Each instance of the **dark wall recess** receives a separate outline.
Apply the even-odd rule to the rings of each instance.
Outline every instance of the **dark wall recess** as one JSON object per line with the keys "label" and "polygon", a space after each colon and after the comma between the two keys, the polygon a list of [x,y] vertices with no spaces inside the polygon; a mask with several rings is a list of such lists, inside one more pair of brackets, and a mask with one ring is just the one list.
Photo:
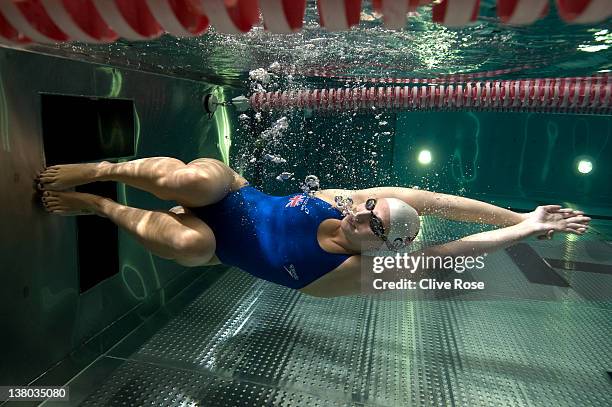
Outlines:
{"label": "dark wall recess", "polygon": [[[78,262],[80,285],[80,292],[84,292],[104,280],[118,273],[119,269],[118,240],[118,227],[108,219],[93,215],[81,215],[76,218],[77,225]],[[117,200],[116,182],[97,182],[76,187],[76,191],[94,194]]]}
{"label": "dark wall recess", "polygon": [[[135,156],[134,105],[132,100],[49,94],[41,94],[41,104],[43,139],[46,165],[91,162],[131,157]],[[78,262],[80,281],[80,292],[83,292],[119,272],[118,241],[118,228],[106,218],[91,215],[77,216],[77,230]],[[95,182],[76,187],[74,191],[94,194],[117,200],[116,182]]]}
{"label": "dark wall recess", "polygon": [[50,94],[41,94],[41,105],[43,138],[46,162],[47,166],[58,164],[94,161],[134,156],[135,152],[134,121],[134,104],[132,100],[124,99],[109,99],[93,97]]}

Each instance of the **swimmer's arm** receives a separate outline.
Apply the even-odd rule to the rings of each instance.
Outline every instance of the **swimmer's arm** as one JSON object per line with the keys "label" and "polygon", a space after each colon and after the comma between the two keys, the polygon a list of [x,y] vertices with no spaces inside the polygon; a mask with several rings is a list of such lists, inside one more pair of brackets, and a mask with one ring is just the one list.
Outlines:
{"label": "swimmer's arm", "polygon": [[337,196],[341,196],[344,198],[352,197],[350,198],[354,199],[353,196],[358,191],[346,189],[325,189],[319,191],[315,193],[315,197],[318,194],[322,195],[332,200]]}
{"label": "swimmer's arm", "polygon": [[460,239],[442,244],[428,247],[423,250],[424,255],[433,256],[449,256],[453,257],[468,256],[477,256],[503,249],[518,243],[522,240],[541,233],[547,229],[526,220],[517,224],[510,226],[466,236]]}
{"label": "swimmer's arm", "polygon": [[[507,227],[466,236],[460,239],[442,244],[428,247],[408,254],[408,256],[416,258],[421,256],[422,260],[418,264],[417,268],[412,270],[408,276],[412,279],[419,279],[427,276],[427,272],[432,271],[436,264],[435,258],[464,258],[468,256],[476,257],[497,251],[513,245],[525,239],[538,234],[545,230],[544,226],[526,220],[518,224]],[[361,274],[362,293],[371,293],[381,291],[371,286],[373,278],[385,278],[384,274],[374,274],[375,265],[379,272],[392,271],[396,268],[396,262],[380,257],[375,257],[359,255],[360,265],[362,272],[370,275]],[[397,271],[401,271],[403,264],[400,259],[400,265]],[[386,259],[388,264],[384,265]],[[391,260],[395,256],[391,255]]]}
{"label": "swimmer's arm", "polygon": [[[426,259],[430,256],[451,257],[478,256],[508,247],[524,239],[542,232],[545,228],[527,220],[515,225],[467,236],[458,240],[438,245],[427,247],[422,250],[408,254],[413,257],[422,256]],[[322,297],[333,297],[364,294],[377,294],[385,291],[374,285],[374,279],[384,278],[384,274],[374,273],[375,266],[381,271],[380,267],[384,264],[384,258],[365,255],[353,255],[330,273],[327,283],[315,291],[307,288],[300,290],[307,294]],[[409,275],[411,279],[419,279],[425,277],[428,270],[421,265]]]}
{"label": "swimmer's arm", "polygon": [[402,200],[415,208],[419,215],[433,215],[452,220],[481,223],[502,226],[508,226],[515,225],[526,219],[527,214],[519,213],[487,203],[473,199],[452,195],[411,188],[397,187],[380,187],[356,191],[355,195],[360,202],[371,197],[394,197]]}
{"label": "swimmer's arm", "polygon": [[[540,233],[542,228],[532,222],[524,221],[519,224],[489,231],[466,236],[458,240],[426,248],[408,255],[426,258],[439,256],[440,258],[453,257],[478,256],[508,247],[535,234]],[[361,255],[355,255],[343,263],[333,271],[329,273],[327,284],[321,285],[316,292],[307,294],[316,295],[322,297],[332,297],[361,294],[374,294],[383,292],[380,284],[374,285],[374,279],[385,279],[384,271],[393,271],[395,263],[389,264],[391,268],[384,267],[386,258]],[[410,279],[417,280],[426,276],[428,271],[422,262],[415,271],[410,273]],[[387,277],[387,281],[392,281],[393,277]],[[378,268],[378,274],[373,271]]]}

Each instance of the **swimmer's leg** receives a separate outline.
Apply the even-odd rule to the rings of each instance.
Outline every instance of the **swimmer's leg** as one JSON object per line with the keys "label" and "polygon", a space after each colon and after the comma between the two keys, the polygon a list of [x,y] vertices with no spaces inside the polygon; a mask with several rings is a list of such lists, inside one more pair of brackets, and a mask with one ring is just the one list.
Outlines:
{"label": "swimmer's leg", "polygon": [[184,206],[191,207],[202,206],[217,202],[223,198],[229,191],[239,188],[246,181],[228,166],[220,161],[214,159],[204,158],[196,160],[186,164],[177,159],[168,157],[151,157],[119,163],[104,162],[100,163],[58,165],[50,167],[41,173],[39,179],[42,189],[49,190],[63,190],[74,186],[96,181],[115,181],[124,183],[151,193],[164,200],[174,200]]}
{"label": "swimmer's leg", "polygon": [[51,213],[61,215],[73,213],[80,211],[89,211],[101,216],[106,217],[135,237],[143,246],[154,254],[162,258],[174,260],[183,265],[190,266],[204,265],[212,259],[215,252],[216,244],[213,232],[206,224],[193,215],[187,212],[182,213],[145,210],[121,205],[109,199],[90,194],[68,191],[64,192],[44,191],[42,199],[46,210]]}

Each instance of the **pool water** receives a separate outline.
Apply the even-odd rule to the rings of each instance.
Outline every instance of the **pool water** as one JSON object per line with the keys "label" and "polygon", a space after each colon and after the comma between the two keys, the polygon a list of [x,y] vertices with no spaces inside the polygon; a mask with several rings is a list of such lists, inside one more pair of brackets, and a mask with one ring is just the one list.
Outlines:
{"label": "pool water", "polygon": [[554,6],[546,17],[531,25],[515,27],[500,24],[495,14],[495,0],[481,0],[479,19],[475,24],[458,29],[448,28],[432,22],[431,9],[424,7],[419,9],[420,15],[408,19],[405,30],[397,31],[384,29],[381,19],[373,13],[370,2],[362,2],[362,18],[359,26],[344,32],[328,32],[319,26],[315,1],[308,1],[302,30],[291,35],[267,33],[261,24],[245,35],[225,35],[211,30],[196,38],[177,38],[166,35],[153,41],[139,42],[118,41],[107,45],[97,45],[73,43],[54,46],[36,45],[32,49],[69,55],[78,58],[201,81],[244,87],[249,71],[278,63],[278,70],[300,85],[336,81],[337,77],[370,78],[407,78],[488,72],[491,78],[500,77],[495,71],[504,70],[503,79],[566,76],[585,76],[612,70],[610,21],[589,25],[569,25],[559,19]]}
{"label": "pool water", "polygon": [[[137,139],[139,157],[167,154],[192,159],[200,155],[222,158],[257,187],[276,196],[299,192],[307,176],[316,175],[322,188],[360,189],[384,185],[413,187],[478,199],[523,213],[551,203],[582,209],[593,218],[591,230],[585,236],[559,235],[551,242],[531,239],[513,248],[492,253],[482,274],[466,273],[465,278],[481,279],[494,289],[480,295],[456,292],[423,299],[398,291],[379,295],[320,299],[260,280],[231,267],[185,276],[196,281],[166,304],[166,292],[176,294],[181,268],[156,259],[123,235],[121,245],[122,281],[116,278],[90,292],[91,305],[84,304],[74,343],[117,322],[136,329],[119,343],[115,337],[98,336],[94,362],[71,379],[72,405],[144,405],[151,402],[172,405],[385,406],[612,406],[609,372],[612,368],[612,159],[612,122],[610,116],[526,112],[422,111],[313,111],[237,112],[231,107],[219,108],[211,121],[198,108],[203,93],[213,91],[225,100],[251,92],[314,88],[365,86],[370,79],[448,78],[459,73],[486,79],[504,79],[607,75],[612,67],[610,21],[588,26],[562,24],[553,7],[547,17],[529,27],[504,27],[495,20],[494,0],[482,0],[478,23],[458,30],[433,24],[427,8],[408,21],[405,31],[387,31],[366,3],[360,27],[347,32],[327,32],[318,26],[315,2],[308,1],[304,30],[292,35],[269,34],[260,26],[243,36],[223,35],[212,30],[200,37],[179,39],[167,35],[150,42],[119,41],[106,45],[71,44],[30,46],[31,51],[157,75],[146,83],[159,93],[150,96],[146,87],[121,89],[121,74],[100,67],[95,77],[102,84],[104,78],[139,101],[148,119]],[[493,227],[423,216],[419,242],[449,241]],[[119,196],[123,203],[152,209],[160,202],[124,186]],[[65,281],[54,275],[55,284],[70,285],[75,266],[64,257]],[[142,322],[136,302],[161,310]],[[74,304],[83,305],[79,296],[62,315],[70,326],[77,318],[69,314]],[[261,68],[270,78],[259,82],[250,73]],[[157,104],[166,102],[173,114],[166,117]],[[143,83],[142,77],[125,75],[126,82]],[[71,328],[56,333],[57,343],[66,343],[63,333]],[[135,322],[122,317],[136,309]],[[101,315],[118,315],[117,320],[105,321]],[[89,71],[71,66],[85,78]],[[143,290],[126,294],[132,285]]]}

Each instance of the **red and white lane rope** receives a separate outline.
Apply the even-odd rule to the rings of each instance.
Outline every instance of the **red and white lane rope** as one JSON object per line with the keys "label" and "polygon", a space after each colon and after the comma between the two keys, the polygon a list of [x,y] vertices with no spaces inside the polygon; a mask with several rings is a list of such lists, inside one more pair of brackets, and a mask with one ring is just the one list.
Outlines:
{"label": "red and white lane rope", "polygon": [[259,11],[257,1],[251,0],[199,0],[203,12],[209,19],[211,23],[219,32],[231,34],[238,34],[248,32],[259,20]]}
{"label": "red and white lane rope", "polygon": [[15,27],[5,18],[0,9],[0,44],[11,45],[22,45],[26,44],[31,43],[31,39],[26,36],[15,29]]}
{"label": "red and white lane rope", "polygon": [[165,31],[177,37],[187,37],[200,35],[209,27],[209,19],[203,14],[198,2],[191,0],[146,0],[148,6],[155,19],[158,21]]}
{"label": "red and white lane rope", "polygon": [[[302,28],[306,4],[306,0],[0,0],[0,42],[18,44],[30,42],[50,43],[74,40],[95,43],[113,41],[120,37],[132,40],[151,40],[166,32],[176,36],[196,36],[204,33],[210,24],[219,32],[237,34],[248,32],[259,22],[260,12],[263,17],[265,29],[275,33],[291,33]],[[406,16],[415,11],[417,7],[427,5],[433,8],[433,20],[449,27],[461,27],[477,20],[481,0],[373,0],[374,9],[383,14],[383,23],[388,28],[399,29],[405,26]],[[331,31],[346,30],[360,23],[362,0],[316,0],[321,26]],[[559,14],[563,20],[570,23],[589,24],[600,22],[612,17],[612,0],[555,0]],[[502,23],[516,25],[531,24],[548,13],[549,0],[497,0],[497,12]]]}
{"label": "red and white lane rope", "polygon": [[557,8],[562,19],[570,23],[587,24],[602,21],[612,16],[612,0],[556,0]]}
{"label": "red and white lane rope", "polygon": [[132,40],[146,40],[155,38],[163,34],[164,30],[151,13],[145,0],[93,0],[97,10],[108,25],[117,33],[124,38]]}
{"label": "red and white lane rope", "polygon": [[42,4],[37,1],[21,1],[17,2],[9,1],[0,1],[0,12],[11,26],[22,35],[36,42],[43,43],[51,43],[67,41],[70,38],[62,31],[58,27],[49,16]]}
{"label": "red and white lane rope", "polygon": [[547,15],[549,10],[549,0],[497,0],[497,14],[502,22],[505,24],[514,25],[525,25],[534,23],[537,20]]}
{"label": "red and white lane rope", "polygon": [[350,110],[378,108],[382,109],[431,110],[473,110],[532,111],[597,114],[610,114],[612,110],[612,81],[603,76],[580,78],[553,78],[505,81],[470,82],[463,84],[444,84],[431,86],[373,87],[302,90],[254,93],[250,98],[250,104],[253,109],[259,111],[305,108],[316,110]]}
{"label": "red and white lane rope", "polygon": [[112,42],[118,39],[119,35],[110,29],[97,10],[91,0],[40,0],[46,11],[55,24],[73,40],[94,43],[99,43]]}
{"label": "red and white lane rope", "polygon": [[433,0],[372,0],[372,5],[375,11],[382,14],[384,27],[391,29],[399,29],[404,28],[407,16],[419,15],[416,12],[419,6],[429,5],[435,1]]}
{"label": "red and white lane rope", "polygon": [[303,20],[305,12],[306,0],[259,0],[259,7],[261,11],[265,28],[269,31],[275,33],[291,33],[300,30],[303,25]]}
{"label": "red and white lane rope", "polygon": [[400,29],[404,27],[406,23],[406,17],[408,13],[415,12],[417,8],[420,4],[420,0],[373,0],[372,3],[374,10],[375,10],[383,15],[383,22],[386,28],[393,29]]}
{"label": "red and white lane rope", "polygon": [[479,12],[480,0],[443,0],[435,5],[434,3],[432,17],[433,21],[449,27],[461,27],[473,22],[478,18]]}
{"label": "red and white lane rope", "polygon": [[317,3],[321,26],[330,31],[335,31],[346,30],[358,24],[360,20],[361,8],[361,0],[318,0]]}

